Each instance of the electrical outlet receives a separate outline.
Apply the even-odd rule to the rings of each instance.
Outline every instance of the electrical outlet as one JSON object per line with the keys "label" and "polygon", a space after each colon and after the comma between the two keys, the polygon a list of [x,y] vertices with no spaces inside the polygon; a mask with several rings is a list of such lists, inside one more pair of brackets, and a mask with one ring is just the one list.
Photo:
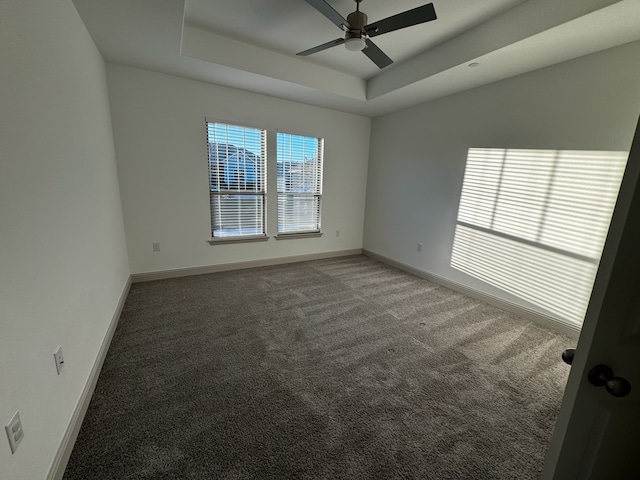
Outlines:
{"label": "electrical outlet", "polygon": [[422,243],[418,243],[417,246],[417,251],[420,252],[422,251],[423,245]]}
{"label": "electrical outlet", "polygon": [[154,242],[153,244],[152,242],[152,248],[154,252],[159,252],[160,250],[160,243],[158,243]]}
{"label": "electrical outlet", "polygon": [[336,235],[335,233],[336,237],[338,237],[340,236],[340,230],[336,230]]}
{"label": "electrical outlet", "polygon": [[16,411],[10,420],[5,427],[11,450],[12,454],[15,453],[24,436],[24,434],[21,422],[19,415],[19,411]]}
{"label": "electrical outlet", "polygon": [[56,367],[57,373],[59,376],[64,367],[64,360],[63,353],[60,345],[58,347],[54,352],[54,359]]}

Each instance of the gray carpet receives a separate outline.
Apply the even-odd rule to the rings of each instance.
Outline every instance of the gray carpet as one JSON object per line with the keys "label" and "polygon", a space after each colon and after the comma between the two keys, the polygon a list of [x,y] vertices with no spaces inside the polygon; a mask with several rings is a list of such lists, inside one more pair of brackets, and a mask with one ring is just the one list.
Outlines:
{"label": "gray carpet", "polygon": [[117,479],[531,479],[539,477],[568,373],[559,356],[572,340],[503,311],[360,255],[161,281],[133,285],[64,477],[68,480]]}

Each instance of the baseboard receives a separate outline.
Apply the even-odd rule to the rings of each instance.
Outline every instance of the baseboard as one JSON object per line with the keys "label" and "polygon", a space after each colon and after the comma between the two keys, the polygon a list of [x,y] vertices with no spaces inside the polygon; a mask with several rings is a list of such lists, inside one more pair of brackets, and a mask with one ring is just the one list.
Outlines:
{"label": "baseboard", "polygon": [[63,476],[91,399],[108,350],[119,320],[123,307],[131,286],[131,275],[126,282],[113,315],[106,333],[101,344],[99,351],[79,400],[75,408],[69,424],[66,430],[51,467],[47,476],[47,480],[61,480]]}
{"label": "baseboard", "polygon": [[390,258],[364,248],[362,252],[365,255],[397,268],[445,287],[515,314],[546,327],[557,331],[577,340],[580,333],[579,327],[549,316],[544,315],[534,311],[480,291],[452,281],[440,276]]}
{"label": "baseboard", "polygon": [[204,274],[251,268],[306,261],[353,255],[358,255],[362,253],[362,248],[355,249],[291,256],[239,262],[221,264],[206,266],[194,267],[168,270],[134,274],[131,275],[133,283],[137,283],[150,281]]}

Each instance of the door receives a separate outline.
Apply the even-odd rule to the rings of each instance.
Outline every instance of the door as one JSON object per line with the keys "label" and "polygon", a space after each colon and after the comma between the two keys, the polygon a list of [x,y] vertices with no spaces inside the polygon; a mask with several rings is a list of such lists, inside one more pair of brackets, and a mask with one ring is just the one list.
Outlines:
{"label": "door", "polygon": [[[636,131],[623,180],[586,315],[542,477],[546,480],[603,479],[640,479],[640,180],[640,121]],[[592,374],[592,381],[601,384],[614,377],[607,385],[596,386],[589,379],[590,373],[596,366],[608,366],[611,372],[603,368]],[[619,395],[615,397],[608,389]],[[627,386],[631,390],[625,395]]]}

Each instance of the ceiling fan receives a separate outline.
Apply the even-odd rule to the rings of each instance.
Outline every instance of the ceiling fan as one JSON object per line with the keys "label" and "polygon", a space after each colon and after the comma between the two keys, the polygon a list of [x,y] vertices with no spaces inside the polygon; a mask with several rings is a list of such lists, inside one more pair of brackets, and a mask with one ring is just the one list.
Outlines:
{"label": "ceiling fan", "polygon": [[345,36],[296,54],[300,56],[306,56],[339,45],[344,44],[347,49],[353,51],[361,51],[368,57],[381,69],[389,65],[393,62],[383,51],[372,42],[370,38],[404,28],[437,19],[437,17],[432,3],[427,4],[367,25],[367,15],[359,10],[361,0],[355,0],[357,6],[356,11],[349,14],[346,20],[330,5],[324,0],[305,0],[312,6],[345,32]]}

